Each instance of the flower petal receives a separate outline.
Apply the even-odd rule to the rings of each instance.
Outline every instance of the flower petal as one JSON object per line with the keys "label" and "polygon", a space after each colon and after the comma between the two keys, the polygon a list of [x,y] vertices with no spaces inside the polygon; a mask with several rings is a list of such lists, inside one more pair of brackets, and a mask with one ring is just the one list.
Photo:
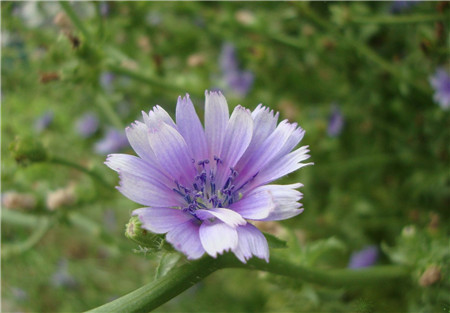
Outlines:
{"label": "flower petal", "polygon": [[152,109],[148,114],[148,115],[144,112],[142,112],[143,117],[145,124],[149,127],[151,127],[152,121],[152,119],[155,120],[161,121],[174,128],[177,129],[177,127],[175,123],[168,113],[161,107],[157,105],[152,108]]}
{"label": "flower petal", "polygon": [[268,185],[262,186],[254,190],[261,190],[269,191],[273,198],[275,204],[275,208],[271,211],[267,217],[257,220],[266,221],[271,221],[282,220],[290,218],[295,216],[303,212],[303,209],[299,209],[302,205],[298,202],[302,197],[302,193],[294,189],[302,187],[303,185],[299,183],[295,184],[287,185]]}
{"label": "flower petal", "polygon": [[154,179],[159,180],[164,183],[168,186],[173,183],[171,179],[158,168],[155,164],[149,163],[140,158],[132,155],[124,154],[109,154],[105,163],[105,164],[112,169],[118,173],[125,172],[129,173],[141,178],[146,179]]}
{"label": "flower petal", "polygon": [[156,158],[150,146],[148,139],[148,127],[142,122],[137,121],[129,127],[126,128],[126,135],[131,146],[136,153],[144,160],[150,163],[156,162]]}
{"label": "flower petal", "polygon": [[146,206],[163,207],[183,206],[185,203],[182,197],[178,196],[175,192],[159,181],[154,179],[146,178],[147,179],[125,172],[120,172],[119,175],[120,180],[117,189],[125,196],[133,201]]}
{"label": "flower petal", "polygon": [[204,160],[208,158],[208,149],[206,141],[206,137],[201,123],[195,111],[194,106],[188,95],[183,98],[179,97],[176,108],[176,120],[179,132],[183,137],[188,145],[191,149],[195,160],[200,161]]}
{"label": "flower petal", "polygon": [[217,186],[223,186],[227,178],[230,174],[230,168],[234,167],[246,150],[250,143],[253,131],[253,121],[251,117],[250,111],[238,105],[234,110],[227,125],[222,151],[220,156],[222,164],[217,167],[216,178],[216,182]]}
{"label": "flower petal", "polygon": [[244,263],[254,255],[255,256],[261,259],[263,259],[269,262],[269,249],[267,241],[263,234],[254,226],[249,223],[244,226],[241,226],[236,229],[238,234],[238,243],[237,247],[233,250],[234,254]]}
{"label": "flower petal", "polygon": [[161,167],[176,181],[181,182],[184,186],[189,186],[195,178],[196,171],[192,163],[192,157],[185,141],[177,130],[161,121],[152,121],[149,136],[149,142]]}
{"label": "flower petal", "polygon": [[234,182],[236,186],[240,187],[243,185],[254,176],[267,164],[275,158],[296,128],[296,124],[290,124],[286,121],[282,121],[275,130],[260,146],[255,148],[248,157],[247,160],[242,159],[235,167],[239,174]]}
{"label": "flower petal", "polygon": [[201,242],[206,252],[211,256],[215,258],[217,254],[221,254],[225,251],[235,249],[238,243],[238,237],[236,229],[220,221],[216,221],[212,223],[205,221],[201,224],[199,233]]}
{"label": "flower petal", "polygon": [[213,208],[208,210],[200,209],[195,211],[196,216],[201,220],[212,219],[216,218],[220,220],[230,226],[234,228],[240,225],[245,225],[246,223],[245,219],[243,219],[241,215],[229,209],[221,208]]}
{"label": "flower petal", "polygon": [[237,212],[243,217],[247,219],[259,220],[268,217],[270,212],[274,210],[276,206],[272,194],[266,189],[259,189],[257,188],[244,197],[240,200],[231,204],[230,209]]}
{"label": "flower petal", "polygon": [[192,216],[178,209],[169,208],[153,207],[147,207],[134,210],[132,214],[133,216],[137,215],[142,223],[142,227],[154,233],[161,234],[166,233],[172,230],[182,224],[186,223],[187,221],[192,220]]}
{"label": "flower petal", "polygon": [[261,185],[266,184],[284,176],[305,166],[311,165],[315,163],[300,163],[310,157],[309,152],[308,146],[304,146],[278,159],[275,159],[264,167],[250,184],[248,188]]}
{"label": "flower petal", "polygon": [[166,240],[174,246],[174,248],[183,253],[191,260],[200,258],[205,252],[205,250],[202,245],[199,234],[199,225],[194,221],[189,221],[185,223],[180,225],[168,232],[166,236]]}
{"label": "flower petal", "polygon": [[205,92],[205,130],[206,138],[209,150],[209,156],[212,161],[215,156],[219,156],[221,152],[226,128],[229,117],[228,105],[225,98],[222,93],[218,92],[210,91],[212,92]]}

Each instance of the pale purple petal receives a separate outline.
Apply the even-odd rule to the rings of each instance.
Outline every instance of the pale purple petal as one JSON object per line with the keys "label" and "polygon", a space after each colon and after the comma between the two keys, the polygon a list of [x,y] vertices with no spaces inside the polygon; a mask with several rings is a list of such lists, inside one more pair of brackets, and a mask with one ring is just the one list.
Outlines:
{"label": "pale purple petal", "polygon": [[178,226],[192,220],[192,216],[178,209],[169,208],[153,207],[147,207],[134,210],[132,214],[134,216],[138,216],[143,228],[155,233],[160,234],[166,233],[174,229]]}
{"label": "pale purple petal", "polygon": [[234,228],[240,225],[245,225],[246,222],[241,215],[231,210],[223,208],[214,208],[210,209],[199,209],[195,211],[195,215],[201,220],[212,219],[216,218],[220,220],[224,223]]}
{"label": "pale purple petal", "polygon": [[244,263],[253,256],[266,260],[266,262],[269,262],[269,249],[267,241],[263,234],[254,226],[248,223],[244,226],[237,227],[238,239],[238,245],[233,251],[238,258]]}
{"label": "pale purple petal", "polygon": [[195,111],[193,104],[188,95],[183,98],[179,97],[176,109],[176,120],[179,132],[183,137],[188,145],[191,149],[195,160],[200,161],[204,160],[208,158],[208,146],[207,146],[205,133],[202,125]]}
{"label": "pale purple petal", "polygon": [[199,225],[194,221],[189,221],[185,223],[180,225],[167,233],[166,240],[174,246],[174,248],[183,253],[190,259],[198,259],[206,252],[202,245],[199,234]]}
{"label": "pale purple petal", "polygon": [[126,154],[109,154],[105,163],[105,164],[112,169],[119,173],[124,172],[131,174],[144,179],[151,179],[155,180],[160,181],[169,187],[173,185],[172,179],[162,172],[158,166],[153,163],[147,162],[135,156]]}
{"label": "pale purple petal", "polygon": [[184,205],[183,199],[175,194],[173,190],[169,189],[167,186],[155,179],[144,179],[138,176],[125,172],[120,172],[119,175],[120,180],[118,190],[127,197],[133,201],[146,206],[165,207],[176,207]]}
{"label": "pale purple petal", "polygon": [[233,112],[227,125],[222,151],[220,157],[223,163],[217,169],[217,173],[216,182],[218,186],[223,186],[227,178],[230,174],[230,168],[234,167],[246,150],[251,141],[253,130],[253,121],[250,112],[246,109],[238,105]]}
{"label": "pale purple petal", "polygon": [[192,183],[196,174],[195,168],[192,161],[193,159],[185,141],[181,135],[175,129],[160,121],[156,125],[152,125],[149,134],[149,142],[161,167],[163,168],[165,172],[169,173],[174,180],[181,183],[186,186]]}
{"label": "pale purple petal", "polygon": [[136,121],[135,123],[131,124],[131,126],[126,128],[126,134],[129,142],[134,151],[138,154],[141,158],[150,163],[156,162],[156,158],[150,145],[148,138],[149,131],[147,126],[143,122]]}
{"label": "pale purple petal", "polygon": [[313,163],[302,163],[302,161],[306,160],[310,157],[308,147],[309,146],[304,146],[278,159],[275,159],[260,171],[253,181],[249,184],[249,188],[269,183],[303,167],[310,165],[313,165]]}
{"label": "pale purple petal", "polygon": [[287,219],[295,216],[303,212],[303,209],[299,209],[302,205],[298,202],[302,197],[302,193],[294,189],[302,187],[303,185],[299,183],[295,184],[287,185],[267,185],[257,188],[257,190],[266,191],[270,192],[272,196],[273,201],[275,205],[274,209],[270,211],[268,216],[258,220],[265,221],[275,221]]}
{"label": "pale purple petal", "polygon": [[290,136],[296,129],[296,124],[290,124],[285,121],[283,121],[267,139],[258,147],[254,149],[252,155],[248,159],[248,161],[244,164],[242,159],[236,166],[236,170],[240,173],[235,182],[236,186],[241,186],[247,182],[252,177],[257,174],[262,168],[276,157],[286,143]]}
{"label": "pale purple petal", "polygon": [[149,112],[148,116],[145,112],[142,112],[145,124],[150,128],[154,127],[154,121],[161,121],[174,128],[177,129],[177,127],[175,123],[168,113],[161,107],[157,105]]}
{"label": "pale purple petal", "polygon": [[235,211],[243,217],[247,219],[256,220],[267,218],[271,212],[275,209],[275,205],[273,197],[269,190],[258,188],[253,190],[248,194],[240,200],[231,204],[230,209]]}
{"label": "pale purple petal", "polygon": [[212,223],[205,221],[201,224],[199,233],[201,242],[206,252],[211,256],[215,258],[219,254],[236,248],[238,243],[238,237],[236,229],[220,221],[216,221]]}
{"label": "pale purple petal", "polygon": [[221,152],[224,139],[225,132],[229,118],[229,114],[228,105],[224,96],[219,92],[215,92],[206,92],[205,94],[206,98],[205,103],[205,132],[209,150],[209,156],[211,160],[215,156],[219,156]]}

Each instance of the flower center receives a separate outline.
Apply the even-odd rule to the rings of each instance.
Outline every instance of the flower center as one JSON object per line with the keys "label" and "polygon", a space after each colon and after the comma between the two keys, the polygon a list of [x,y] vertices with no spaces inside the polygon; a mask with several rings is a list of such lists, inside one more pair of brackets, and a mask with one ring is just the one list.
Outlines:
{"label": "flower center", "polygon": [[213,163],[208,159],[197,162],[193,159],[193,163],[197,166],[197,174],[190,188],[182,185],[179,182],[175,181],[176,187],[172,189],[187,202],[183,210],[195,216],[195,211],[199,209],[226,208],[239,199],[239,195],[238,190],[233,183],[239,173],[233,168],[229,168],[229,174],[223,186],[218,186],[216,179],[217,170],[223,165],[223,161],[215,155]]}

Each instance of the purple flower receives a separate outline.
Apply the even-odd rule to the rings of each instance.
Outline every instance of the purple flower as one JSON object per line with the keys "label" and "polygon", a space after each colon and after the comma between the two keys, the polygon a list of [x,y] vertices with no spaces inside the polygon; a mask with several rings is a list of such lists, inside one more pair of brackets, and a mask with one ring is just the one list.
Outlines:
{"label": "purple flower", "polygon": [[398,14],[403,12],[404,11],[408,10],[414,6],[421,2],[422,1],[412,0],[394,0],[391,4],[389,11],[393,14]]}
{"label": "purple flower", "polygon": [[253,84],[254,77],[252,72],[248,71],[242,71],[239,69],[235,46],[229,43],[223,45],[222,51],[220,57],[220,64],[224,78],[229,88],[237,94],[241,96],[245,96],[249,91]]}
{"label": "purple flower", "polygon": [[362,250],[355,252],[351,255],[351,258],[349,263],[348,268],[355,269],[367,267],[369,267],[376,263],[376,262],[378,258],[378,250],[376,246],[367,246]]}
{"label": "purple flower", "polygon": [[61,259],[58,263],[57,269],[51,278],[51,284],[55,287],[64,287],[73,288],[77,286],[77,282],[74,278],[74,277],[69,274],[68,269],[68,263],[66,259]]}
{"label": "purple flower", "polygon": [[82,137],[87,138],[93,135],[97,130],[99,125],[99,121],[96,115],[97,114],[91,113],[93,112],[89,112],[85,114],[82,117],[76,121],[76,129],[77,131]]}
{"label": "purple flower", "polygon": [[438,68],[435,73],[430,79],[430,83],[435,90],[434,97],[434,101],[438,103],[441,107],[441,108],[445,110],[450,108],[450,77],[448,73],[442,68]]}
{"label": "purple flower", "polygon": [[113,82],[115,78],[115,76],[113,73],[109,72],[102,72],[102,74],[100,76],[99,81],[101,86],[105,91],[109,93],[113,91]]}
{"label": "purple flower", "polygon": [[124,148],[128,146],[127,137],[123,132],[116,129],[111,128],[107,132],[104,138],[96,143],[94,148],[97,154],[105,154],[117,152]]}
{"label": "purple flower", "polygon": [[304,130],[295,123],[291,124],[284,120],[277,126],[278,114],[260,105],[252,112],[241,106],[236,107],[230,117],[226,98],[219,92],[206,92],[205,113],[205,128],[201,124],[189,96],[178,98],[175,123],[166,111],[159,106],[155,106],[149,114],[143,113],[144,123],[137,121],[126,129],[128,140],[139,157],[123,154],[110,154],[105,163],[120,174],[119,191],[132,200],[147,207],[135,210],[132,215],[137,215],[147,230],[161,234],[167,233],[166,238],[177,250],[187,255],[188,259],[199,259],[205,252],[213,257],[230,250],[243,262],[254,256],[269,261],[268,245],[264,235],[248,221],[263,221],[284,220],[300,214],[303,210],[298,202],[303,196],[297,189],[303,184],[279,185],[266,185],[273,181],[311,163],[300,163],[309,158],[307,145],[291,152],[303,138]]}
{"label": "purple flower", "polygon": [[344,124],[344,119],[342,114],[337,104],[333,104],[332,107],[332,111],[329,120],[327,132],[330,137],[334,137],[339,136],[342,131]]}
{"label": "purple flower", "polygon": [[104,17],[108,16],[110,12],[110,3],[109,5],[108,1],[101,1],[99,5],[100,5],[100,14]]}
{"label": "purple flower", "polygon": [[34,127],[35,131],[39,133],[48,128],[49,126],[52,122],[54,118],[54,114],[53,111],[46,111],[46,112],[36,119],[34,123]]}

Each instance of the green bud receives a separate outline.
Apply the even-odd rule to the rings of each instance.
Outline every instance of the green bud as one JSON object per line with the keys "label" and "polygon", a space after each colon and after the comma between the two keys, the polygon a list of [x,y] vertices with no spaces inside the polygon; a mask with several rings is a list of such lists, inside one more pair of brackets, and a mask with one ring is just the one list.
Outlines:
{"label": "green bud", "polygon": [[154,234],[143,228],[142,227],[142,223],[137,216],[133,216],[126,225],[125,236],[130,239],[142,246],[148,248],[156,250],[160,250],[168,247],[162,235]]}
{"label": "green bud", "polygon": [[13,142],[11,143],[9,148],[11,152],[13,157],[19,164],[23,165],[27,165],[34,162],[44,162],[47,158],[47,153],[41,142],[30,136],[22,137],[17,136]]}

